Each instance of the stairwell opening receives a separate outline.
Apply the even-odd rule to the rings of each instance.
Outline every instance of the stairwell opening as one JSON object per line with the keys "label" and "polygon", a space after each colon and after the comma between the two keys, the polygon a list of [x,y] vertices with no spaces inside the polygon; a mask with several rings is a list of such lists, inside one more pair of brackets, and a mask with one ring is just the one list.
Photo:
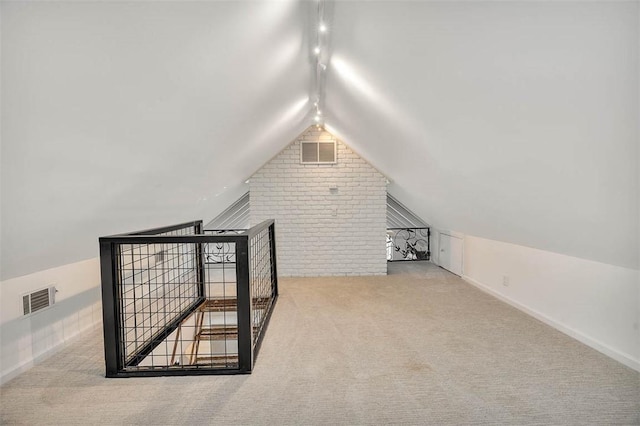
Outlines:
{"label": "stairwell opening", "polygon": [[203,231],[201,221],[114,236],[100,238],[106,377],[208,374],[234,374],[251,372],[278,296],[274,221],[270,220],[246,230]]}

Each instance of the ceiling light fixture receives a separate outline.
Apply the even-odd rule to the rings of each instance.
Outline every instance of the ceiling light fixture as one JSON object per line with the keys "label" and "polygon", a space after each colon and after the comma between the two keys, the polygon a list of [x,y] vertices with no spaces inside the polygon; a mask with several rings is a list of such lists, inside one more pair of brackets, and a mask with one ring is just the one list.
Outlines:
{"label": "ceiling light fixture", "polygon": [[315,58],[315,73],[314,89],[315,93],[313,107],[311,114],[317,126],[322,126],[324,123],[324,118],[321,109],[324,103],[324,87],[326,77],[324,73],[327,69],[327,65],[321,62],[321,58],[327,55],[328,43],[328,35],[324,34],[328,32],[328,26],[325,20],[325,4],[324,0],[319,0],[317,6],[317,30],[310,39],[316,42],[310,46]]}

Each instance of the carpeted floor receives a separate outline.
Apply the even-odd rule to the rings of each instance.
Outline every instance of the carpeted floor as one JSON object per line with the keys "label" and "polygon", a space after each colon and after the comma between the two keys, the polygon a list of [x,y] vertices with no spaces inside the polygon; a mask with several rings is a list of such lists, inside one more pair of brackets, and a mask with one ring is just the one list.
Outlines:
{"label": "carpeted floor", "polygon": [[281,294],[252,375],[122,379],[104,379],[101,330],[93,332],[1,388],[1,424],[168,424],[261,424],[265,425],[356,424],[617,425],[640,424],[640,374],[620,364],[487,295],[430,263],[390,264],[389,276],[280,279]]}

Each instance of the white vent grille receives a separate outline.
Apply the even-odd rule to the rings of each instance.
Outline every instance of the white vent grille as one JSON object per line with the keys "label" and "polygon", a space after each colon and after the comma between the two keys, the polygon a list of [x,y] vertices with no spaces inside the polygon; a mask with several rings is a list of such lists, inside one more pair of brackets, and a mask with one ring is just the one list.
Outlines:
{"label": "white vent grille", "polygon": [[55,300],[54,296],[56,291],[54,286],[48,288],[42,289],[22,296],[23,315],[28,315],[48,307],[54,304]]}
{"label": "white vent grille", "polygon": [[301,164],[332,164],[336,163],[336,144],[334,140],[333,142],[301,142]]}

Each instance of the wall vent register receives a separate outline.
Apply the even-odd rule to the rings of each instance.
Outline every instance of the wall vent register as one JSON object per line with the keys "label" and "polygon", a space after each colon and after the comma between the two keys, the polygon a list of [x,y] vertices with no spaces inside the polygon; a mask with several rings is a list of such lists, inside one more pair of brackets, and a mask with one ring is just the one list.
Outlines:
{"label": "wall vent register", "polygon": [[301,142],[301,164],[336,164],[336,143],[335,142]]}
{"label": "wall vent register", "polygon": [[55,287],[50,287],[33,292],[29,294],[23,295],[22,299],[23,311],[23,315],[28,315],[48,307],[55,303]]}

